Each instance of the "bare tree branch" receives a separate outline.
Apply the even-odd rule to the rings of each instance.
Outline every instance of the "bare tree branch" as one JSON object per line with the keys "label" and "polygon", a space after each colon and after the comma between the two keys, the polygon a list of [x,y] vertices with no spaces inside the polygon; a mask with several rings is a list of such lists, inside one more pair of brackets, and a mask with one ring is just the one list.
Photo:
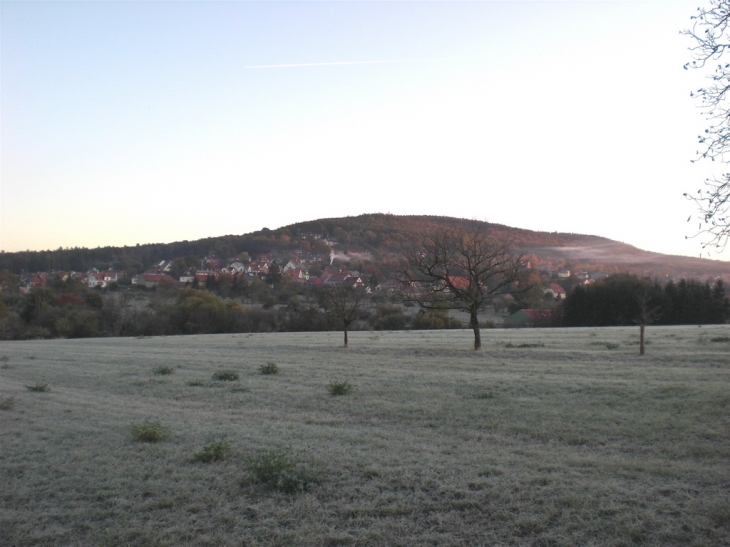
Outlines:
{"label": "bare tree branch", "polygon": [[[697,139],[702,148],[698,153],[696,160],[705,159],[727,163],[730,159],[730,104],[727,99],[730,88],[730,65],[719,62],[708,76],[710,84],[690,94],[701,102],[699,106],[709,125]],[[710,8],[698,8],[698,14],[692,17],[693,23],[692,28],[680,32],[692,39],[695,45],[690,48],[693,60],[683,65],[685,69],[705,69],[721,59],[730,46],[730,0],[710,0]],[[713,248],[718,252],[722,252],[730,240],[730,172],[721,176],[705,179],[705,186],[693,195],[685,193],[685,197],[697,204],[699,211],[698,217],[700,221],[697,232],[691,237],[704,236],[708,238],[702,249]]]}
{"label": "bare tree branch", "polygon": [[491,304],[495,296],[515,291],[521,265],[522,255],[515,255],[507,242],[490,237],[488,224],[474,221],[467,228],[447,227],[425,235],[423,246],[408,253],[409,268],[403,273],[401,296],[405,301],[417,303],[423,310],[452,309],[469,313],[471,326],[475,336],[475,351],[481,348],[478,314]]}
{"label": "bare tree branch", "polygon": [[367,295],[366,291],[361,289],[352,287],[348,285],[340,284],[325,287],[323,291],[323,305],[326,314],[342,322],[344,329],[344,347],[348,347],[348,331],[349,327],[359,316],[364,303],[364,299]]}

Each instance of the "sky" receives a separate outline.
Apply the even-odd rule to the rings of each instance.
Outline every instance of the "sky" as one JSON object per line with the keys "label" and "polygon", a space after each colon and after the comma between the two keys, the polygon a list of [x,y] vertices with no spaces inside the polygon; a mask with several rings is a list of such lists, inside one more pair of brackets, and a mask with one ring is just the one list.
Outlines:
{"label": "sky", "polygon": [[[180,1],[0,1],[0,250],[9,251],[167,242],[249,232],[308,220],[376,212],[473,218],[526,229],[599,235],[661,253],[700,256],[702,238],[685,240],[696,232],[695,208],[682,194],[697,191],[716,165],[692,162],[705,121],[689,92],[703,85],[703,74],[682,69],[690,58],[688,37],[680,35],[703,0],[659,1],[314,2]],[[730,260],[730,250],[713,258]]]}

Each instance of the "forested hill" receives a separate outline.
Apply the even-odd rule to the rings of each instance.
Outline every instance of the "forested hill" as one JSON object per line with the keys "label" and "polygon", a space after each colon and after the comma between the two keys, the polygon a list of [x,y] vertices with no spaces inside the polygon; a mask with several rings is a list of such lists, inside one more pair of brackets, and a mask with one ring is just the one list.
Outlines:
{"label": "forested hill", "polygon": [[[400,216],[384,214],[371,214],[354,217],[323,219],[299,223],[271,230],[266,228],[249,234],[225,236],[172,243],[117,247],[59,249],[54,251],[30,251],[0,254],[0,270],[6,269],[13,273],[64,270],[84,271],[93,267],[123,269],[131,273],[143,271],[151,265],[165,259],[193,256],[199,258],[213,255],[226,259],[248,252],[253,258],[260,253],[272,252],[286,255],[298,251],[313,255],[328,255],[331,247],[338,251],[370,253],[370,259],[384,271],[402,264],[404,249],[418,242],[420,235],[440,226],[465,224],[473,221],[448,217],[424,216]],[[540,232],[492,224],[490,228],[496,237],[507,239],[535,266],[550,264],[556,268],[604,270],[610,273],[626,271],[642,275],[686,277],[730,276],[730,262],[666,255],[648,252],[598,236]]]}

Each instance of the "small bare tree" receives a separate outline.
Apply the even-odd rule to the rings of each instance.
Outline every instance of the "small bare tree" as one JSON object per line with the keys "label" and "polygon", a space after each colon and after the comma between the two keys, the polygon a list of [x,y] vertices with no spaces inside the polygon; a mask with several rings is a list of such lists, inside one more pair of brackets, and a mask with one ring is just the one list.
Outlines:
{"label": "small bare tree", "polygon": [[479,313],[491,304],[495,296],[515,291],[514,283],[518,278],[521,267],[522,256],[514,254],[509,244],[505,241],[492,237],[487,223],[473,221],[465,227],[456,226],[439,229],[425,236],[422,247],[408,253],[409,268],[404,272],[401,294],[403,300],[417,303],[422,309],[431,310],[453,309],[468,313],[470,317],[469,327],[474,331],[474,350],[481,349]]}
{"label": "small bare tree", "polygon": [[658,319],[661,313],[661,309],[658,307],[649,308],[650,295],[647,290],[645,291],[637,297],[638,309],[638,313],[634,322],[639,325],[640,331],[640,340],[639,355],[642,356],[645,354],[645,327]]}
{"label": "small bare tree", "polygon": [[367,293],[364,289],[354,287],[344,284],[326,286],[322,293],[322,297],[321,302],[327,316],[331,317],[338,320],[343,324],[344,334],[344,347],[348,348],[348,330],[350,326],[358,317],[362,311]]}

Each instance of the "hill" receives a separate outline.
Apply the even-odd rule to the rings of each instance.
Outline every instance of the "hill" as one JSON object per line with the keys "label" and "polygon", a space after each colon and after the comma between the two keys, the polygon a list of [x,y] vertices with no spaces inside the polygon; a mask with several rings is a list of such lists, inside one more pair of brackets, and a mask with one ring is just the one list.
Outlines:
{"label": "hill", "polygon": [[[399,268],[403,262],[403,250],[417,243],[422,234],[441,226],[457,226],[472,221],[450,217],[428,216],[400,216],[385,214],[368,214],[354,217],[322,219],[298,223],[272,230],[267,228],[248,234],[223,236],[192,241],[119,247],[58,249],[53,251],[27,251],[0,254],[0,270],[6,269],[13,273],[61,270],[85,271],[93,267],[123,269],[130,273],[140,272],[160,260],[191,256],[202,258],[208,256],[231,258],[245,251],[251,255],[272,252],[279,255],[300,254],[327,256],[333,249],[343,256],[363,257],[354,253],[365,253],[383,273]],[[730,262],[669,255],[645,251],[629,245],[594,235],[534,231],[490,223],[490,228],[496,237],[508,239],[533,267],[549,267],[561,269],[615,272],[623,271],[660,278],[675,277],[706,278],[730,275]]]}

